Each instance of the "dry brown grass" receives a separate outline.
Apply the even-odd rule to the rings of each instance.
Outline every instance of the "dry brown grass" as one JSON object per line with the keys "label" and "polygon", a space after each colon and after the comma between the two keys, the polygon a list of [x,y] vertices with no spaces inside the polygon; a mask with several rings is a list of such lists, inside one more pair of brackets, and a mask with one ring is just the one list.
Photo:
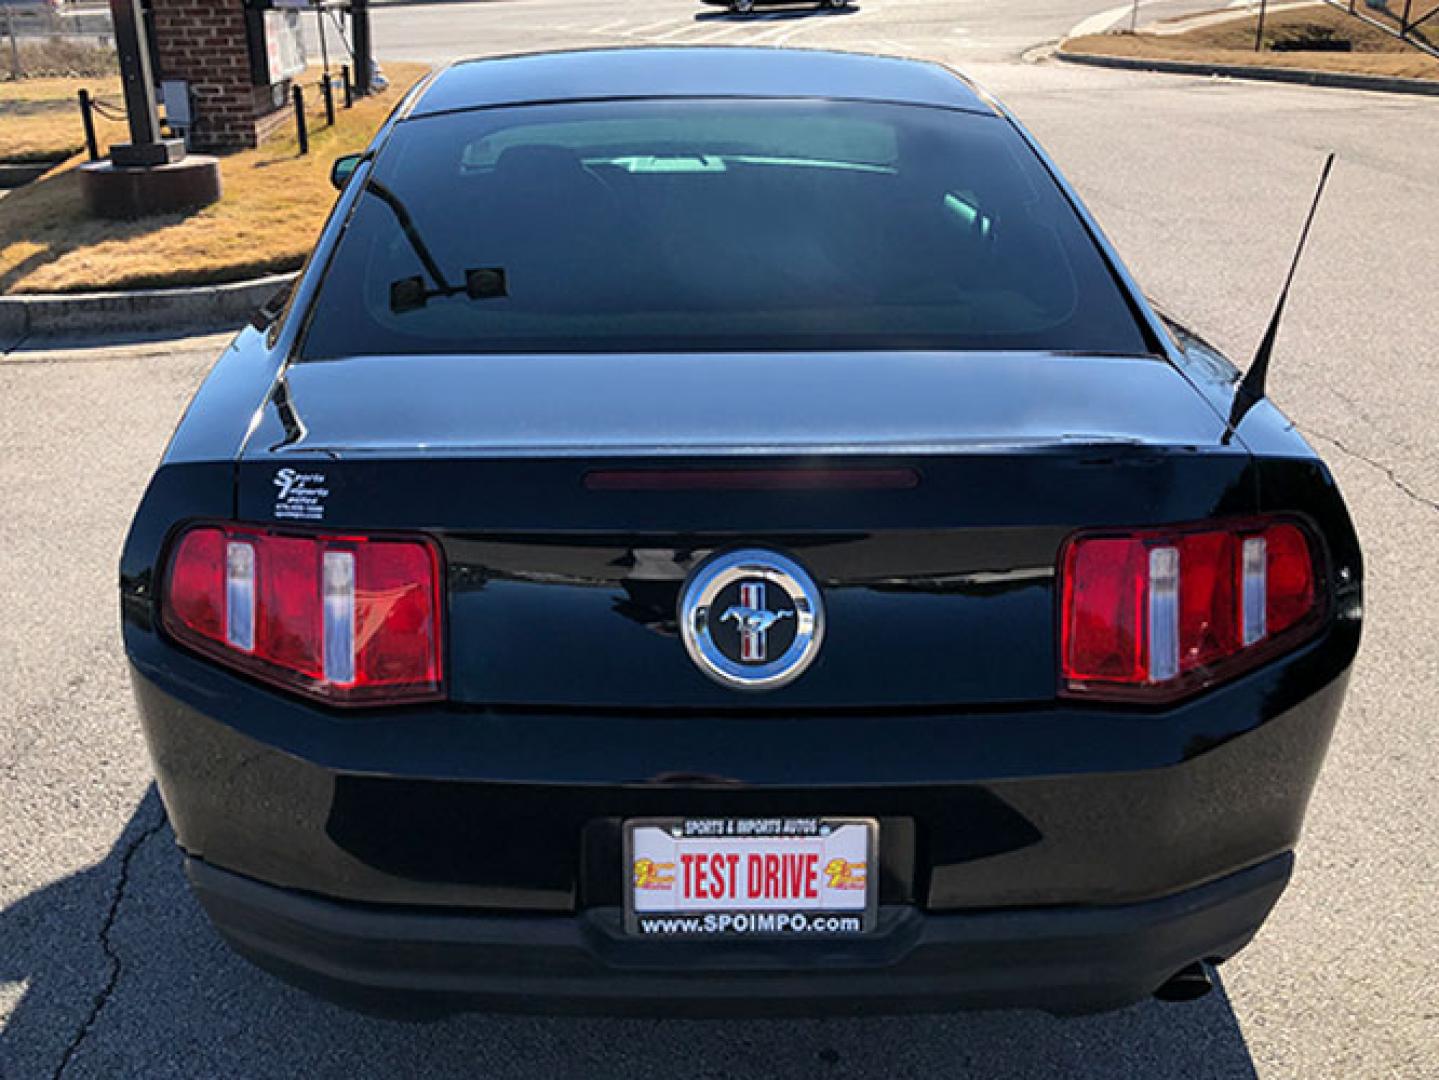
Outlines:
{"label": "dry brown grass", "polygon": [[[51,160],[78,152],[84,145],[83,127],[77,99],[77,92],[83,87],[102,100],[123,109],[119,78],[67,78],[30,79],[0,82],[0,161]],[[124,138],[125,126],[121,123],[112,123],[96,116],[97,137],[104,146]]]}
{"label": "dry brown grass", "polygon": [[117,76],[109,76],[103,78],[50,77],[15,80],[0,80],[0,108],[15,103],[41,104],[50,103],[73,103],[78,88],[87,87],[93,92],[120,97],[120,82]]}
{"label": "dry brown grass", "polygon": [[[1253,51],[1256,24],[1252,17],[1194,29],[1181,34],[1119,33],[1086,36],[1067,40],[1060,47],[1064,51],[1138,58],[1288,68],[1423,79],[1439,79],[1439,61],[1334,7],[1318,6],[1270,14],[1266,22],[1264,52]],[[1353,52],[1293,51],[1270,51],[1274,41],[1329,32],[1353,42]]]}
{"label": "dry brown grass", "polygon": [[292,129],[256,149],[222,159],[223,199],[199,211],[122,222],[97,220],[85,214],[75,170],[81,159],[74,158],[31,185],[0,200],[0,293],[64,292],[224,282],[299,267],[335,198],[328,174],[334,156],[363,148],[405,89],[426,72],[422,65],[391,64],[385,69],[392,86],[386,93],[358,101],[353,111],[340,110],[336,127],[326,130],[319,119],[312,119],[310,155],[300,158]]}
{"label": "dry brown grass", "polygon": [[[1439,46],[1439,16],[1434,13],[1439,10],[1439,0],[1389,0],[1384,9],[1372,9],[1362,0],[1357,0],[1356,8],[1369,17],[1389,25],[1398,30],[1406,17],[1411,28],[1410,33],[1432,46]],[[1412,24],[1430,16],[1429,20],[1416,27]]]}

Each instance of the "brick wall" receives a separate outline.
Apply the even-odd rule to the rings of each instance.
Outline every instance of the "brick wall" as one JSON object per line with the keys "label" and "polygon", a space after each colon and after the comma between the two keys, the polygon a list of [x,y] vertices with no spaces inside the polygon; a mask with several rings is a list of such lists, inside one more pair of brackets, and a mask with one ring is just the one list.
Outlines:
{"label": "brick wall", "polygon": [[275,107],[270,88],[253,85],[243,0],[151,0],[157,66],[163,78],[186,80],[190,86],[194,121],[190,134],[190,147],[200,151],[225,151],[256,147],[262,134],[272,129],[284,110]]}

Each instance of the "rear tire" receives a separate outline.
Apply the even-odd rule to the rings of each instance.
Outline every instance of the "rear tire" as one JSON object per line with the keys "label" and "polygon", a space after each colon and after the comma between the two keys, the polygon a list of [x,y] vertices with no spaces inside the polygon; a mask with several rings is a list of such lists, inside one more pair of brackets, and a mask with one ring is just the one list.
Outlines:
{"label": "rear tire", "polygon": [[754,0],[730,0],[730,10],[733,14],[742,15],[747,15],[753,12],[754,4]]}

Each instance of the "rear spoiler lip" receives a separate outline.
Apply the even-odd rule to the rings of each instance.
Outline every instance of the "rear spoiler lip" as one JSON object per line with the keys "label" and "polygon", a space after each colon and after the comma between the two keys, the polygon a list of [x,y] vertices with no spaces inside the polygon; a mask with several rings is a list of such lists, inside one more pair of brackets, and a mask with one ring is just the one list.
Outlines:
{"label": "rear spoiler lip", "polygon": [[443,457],[510,458],[734,458],[789,458],[817,456],[850,458],[1061,451],[1125,448],[1152,451],[1180,448],[1175,444],[1146,441],[1135,437],[1094,434],[1066,434],[1050,438],[968,439],[858,443],[818,443],[806,442],[763,444],[706,443],[681,446],[613,443],[449,444],[442,446],[373,446],[355,447],[312,445],[293,450],[277,448],[260,457],[247,455],[240,464],[285,460],[344,460]]}

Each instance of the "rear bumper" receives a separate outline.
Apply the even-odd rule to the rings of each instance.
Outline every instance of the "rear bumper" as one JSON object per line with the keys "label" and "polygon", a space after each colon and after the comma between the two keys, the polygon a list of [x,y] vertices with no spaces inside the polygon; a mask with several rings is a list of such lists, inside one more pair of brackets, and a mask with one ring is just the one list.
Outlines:
{"label": "rear bumper", "polygon": [[577,915],[518,915],[422,912],[332,901],[262,884],[190,858],[186,874],[212,922],[233,947],[266,969],[313,992],[355,1007],[385,1010],[402,1005],[436,1010],[559,1011],[610,1014],[740,1014],[944,1011],[965,1008],[1036,1007],[1060,1014],[1116,1008],[1145,997],[1194,959],[1226,960],[1248,942],[1280,896],[1290,874],[1293,856],[1284,854],[1214,882],[1168,897],[1137,904],[1063,907],[934,915],[906,905],[885,907],[877,930],[866,938],[823,942],[648,942],[624,936],[618,910],[598,907]]}
{"label": "rear bumper", "polygon": [[[944,1011],[968,1007],[1037,1007],[1060,1013],[1102,1010],[1143,998],[1193,961],[1227,959],[1251,938],[1284,888],[1303,815],[1342,701],[1353,640],[1328,636],[1284,660],[1160,714],[1072,706],[950,715],[769,717],[596,715],[431,708],[341,716],[253,685],[126,625],[136,693],[160,788],[197,893],[216,926],[238,950],[284,978],[354,1005],[390,1010],[396,998],[431,1009],[471,1008],[608,1012]],[[795,815],[878,819],[880,924],[872,935],[848,941],[688,942],[634,940],[621,933],[623,820],[641,817],[763,817]]]}
{"label": "rear bumper", "polygon": [[794,718],[525,714],[434,707],[360,717],[330,713],[245,682],[142,633],[128,633],[140,709],[165,804],[182,849],[213,866],[285,889],[364,904],[559,915],[621,905],[622,821],[635,817],[871,817],[880,821],[880,905],[914,905],[928,912],[1138,903],[1176,894],[1295,849],[1306,805],[1343,698],[1345,680],[1325,643],[1160,715],[1076,708],[900,717],[835,715]]}

